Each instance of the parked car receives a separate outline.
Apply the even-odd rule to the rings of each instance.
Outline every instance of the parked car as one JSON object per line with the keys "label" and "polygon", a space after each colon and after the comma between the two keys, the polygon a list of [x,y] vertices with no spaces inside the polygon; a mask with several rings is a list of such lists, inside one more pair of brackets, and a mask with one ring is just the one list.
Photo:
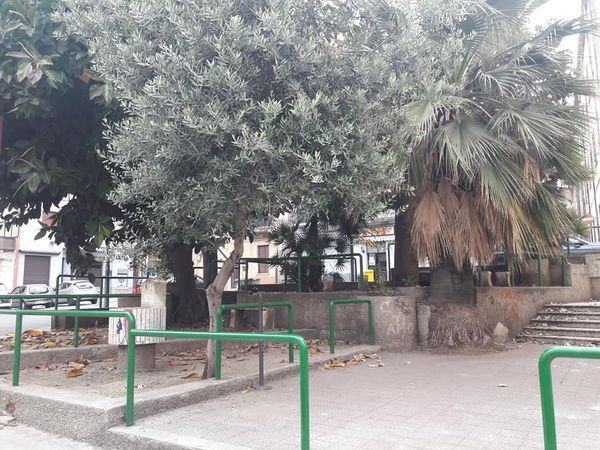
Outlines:
{"label": "parked car", "polygon": [[[42,284],[32,284],[28,285],[17,286],[10,294],[23,295],[41,295],[52,294],[49,286]],[[35,298],[31,299],[27,299],[23,300],[23,307],[26,309],[31,309],[35,306],[42,306],[49,308],[54,306],[54,299],[50,298]],[[17,299],[13,299],[11,305],[12,308],[19,308],[21,300]]]}
{"label": "parked car", "polygon": [[[5,300],[0,300],[0,308],[9,308],[13,305],[10,299],[3,299]],[[4,284],[0,282],[0,295],[6,295],[9,293],[7,288]]]}
{"label": "parked car", "polygon": [[[90,294],[90,298],[83,298],[79,301],[88,301],[95,305],[98,299],[92,296],[98,293],[97,289],[89,280],[69,280],[71,281],[66,281],[60,284],[58,288],[58,294],[65,295],[73,294],[82,295]],[[58,299],[59,304],[67,304],[71,306],[76,305],[76,298],[62,297]]]}
{"label": "parked car", "polygon": [[564,249],[565,254],[572,256],[582,256],[588,254],[596,254],[600,253],[600,243],[596,242],[590,242],[583,238],[576,236],[569,236],[568,242],[568,246],[565,246]]}

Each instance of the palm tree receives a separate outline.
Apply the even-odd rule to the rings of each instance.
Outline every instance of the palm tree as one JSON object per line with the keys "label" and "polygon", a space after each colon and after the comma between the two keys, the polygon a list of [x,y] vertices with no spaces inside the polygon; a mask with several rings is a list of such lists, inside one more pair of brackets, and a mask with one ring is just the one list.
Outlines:
{"label": "palm tree", "polygon": [[[343,219],[339,224],[332,226],[331,219],[327,219],[321,215],[313,215],[308,220],[304,221],[297,217],[287,216],[274,221],[269,230],[269,240],[281,247],[276,257],[311,256],[322,256],[334,251],[339,254],[348,253],[352,248],[352,237],[358,234],[361,223],[347,218]],[[302,284],[304,288],[313,291],[321,291],[321,279],[325,268],[323,260],[315,259],[304,260],[301,264]],[[286,260],[281,266],[288,279],[297,282],[298,274],[296,262]],[[335,266],[341,268],[346,264],[347,260],[339,259]]]}
{"label": "palm tree", "polygon": [[[543,253],[554,253],[572,226],[570,214],[561,193],[564,186],[574,186],[586,180],[589,174],[582,164],[585,143],[582,138],[587,126],[587,118],[580,107],[572,102],[573,95],[593,95],[592,83],[576,76],[571,69],[571,56],[557,47],[564,37],[592,31],[593,27],[581,18],[557,22],[534,34],[527,32],[527,20],[535,2],[514,0],[510,13],[492,7],[478,8],[456,25],[460,40],[460,48],[449,54],[441,54],[435,81],[422,85],[424,96],[406,106],[407,115],[417,131],[411,136],[412,150],[407,177],[415,193],[400,206],[407,209],[405,235],[396,238],[410,241],[418,258],[428,257],[432,265],[447,268],[451,264],[457,273],[461,273],[475,261],[489,261],[494,250],[501,244],[512,254],[518,255],[533,247]],[[432,289],[437,280],[435,270],[432,276]]]}

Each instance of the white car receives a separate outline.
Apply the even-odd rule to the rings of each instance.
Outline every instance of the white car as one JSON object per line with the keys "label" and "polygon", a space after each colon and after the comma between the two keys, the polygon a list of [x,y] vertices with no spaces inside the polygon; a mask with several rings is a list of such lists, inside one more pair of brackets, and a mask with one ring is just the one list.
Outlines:
{"label": "white car", "polygon": [[[60,284],[58,288],[58,294],[65,295],[74,294],[78,295],[83,294],[90,294],[89,298],[85,297],[79,301],[89,301],[93,304],[97,304],[97,298],[92,296],[99,293],[96,288],[91,282],[84,280],[69,280],[71,281],[66,281]],[[62,297],[58,299],[59,306],[61,304],[67,304],[72,306],[76,304],[76,299],[74,298]]]}
{"label": "white car", "polygon": [[[0,299],[0,308],[11,308],[12,303],[10,299]],[[0,295],[6,295],[9,293],[8,289],[4,284],[0,282]]]}
{"label": "white car", "polygon": [[[44,284],[32,284],[28,285],[17,286],[10,294],[21,295],[46,295],[51,294],[50,288]],[[22,305],[24,309],[31,309],[35,306],[43,306],[48,309],[54,305],[54,299],[50,298],[33,298],[31,299],[26,299],[22,300]],[[11,308],[19,308],[21,304],[21,299],[12,299]]]}

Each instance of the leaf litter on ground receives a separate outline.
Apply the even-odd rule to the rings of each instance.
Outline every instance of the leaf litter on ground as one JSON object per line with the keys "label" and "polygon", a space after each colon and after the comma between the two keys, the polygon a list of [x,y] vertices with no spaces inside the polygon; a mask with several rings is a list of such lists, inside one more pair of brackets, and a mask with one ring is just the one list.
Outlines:
{"label": "leaf litter on ground", "polygon": [[369,367],[384,367],[380,357],[376,353],[368,354],[361,352],[356,354],[349,358],[342,360],[338,358],[333,358],[326,362],[324,366],[320,370],[330,370],[343,367],[357,365],[363,362],[370,360],[376,360],[376,364],[369,364]]}

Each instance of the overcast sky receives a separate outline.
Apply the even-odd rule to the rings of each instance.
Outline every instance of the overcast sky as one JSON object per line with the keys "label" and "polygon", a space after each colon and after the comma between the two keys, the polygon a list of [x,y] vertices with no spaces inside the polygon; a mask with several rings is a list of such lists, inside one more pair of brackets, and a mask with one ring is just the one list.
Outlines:
{"label": "overcast sky", "polygon": [[[550,0],[549,2],[536,10],[532,18],[532,25],[536,26],[540,25],[544,25],[553,20],[567,19],[579,16],[581,12],[581,0]],[[561,46],[561,47],[569,50],[575,54],[577,47],[577,38],[573,37],[565,40]],[[593,0],[597,8],[600,0]]]}

